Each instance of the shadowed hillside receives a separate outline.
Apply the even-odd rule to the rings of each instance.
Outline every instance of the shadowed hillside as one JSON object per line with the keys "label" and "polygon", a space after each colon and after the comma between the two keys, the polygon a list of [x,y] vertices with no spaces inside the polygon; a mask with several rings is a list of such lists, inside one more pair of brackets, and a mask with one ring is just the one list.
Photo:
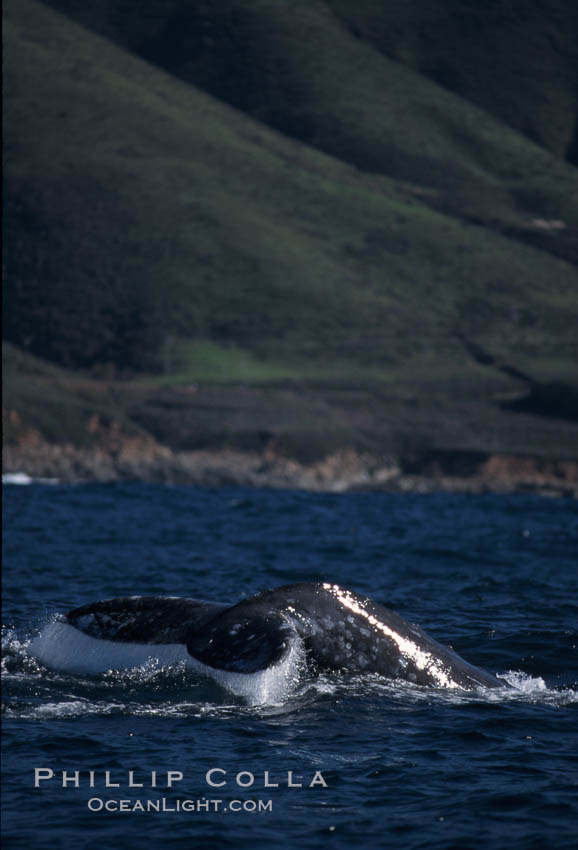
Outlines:
{"label": "shadowed hillside", "polygon": [[[306,98],[306,112],[326,137],[320,148],[350,146],[357,169],[280,135],[187,84],[175,80],[38,4],[7,3],[6,53],[7,338],[41,355],[68,365],[86,366],[103,360],[138,368],[158,368],[174,338],[211,339],[235,344],[269,360],[338,362],[341,358],[365,368],[407,364],[412,358],[467,359],[456,335],[471,336],[500,355],[536,359],[565,355],[564,342],[577,317],[574,268],[551,254],[494,231],[508,227],[522,231],[537,229],[533,216],[557,216],[572,231],[575,172],[478,111],[372,51],[361,48],[320,4],[303,5],[303,16],[285,16],[286,4],[245,3],[246,9],[274,11],[291,78]],[[363,87],[368,74],[392,90],[378,110],[378,89]],[[344,89],[334,77],[337,65],[360,71]],[[541,193],[543,202],[521,210],[520,196]],[[470,217],[492,218],[492,230],[469,224]],[[331,114],[342,131],[331,131]]]}
{"label": "shadowed hillside", "polygon": [[[485,104],[464,59],[462,76],[435,72],[432,29],[420,4],[409,5],[397,20],[396,49],[388,35],[393,6],[360,2],[355,16],[347,3],[250,0],[199,2],[132,2],[52,3],[84,24],[32,0],[7,0],[5,6],[5,287],[4,336],[9,342],[48,361],[109,376],[155,374],[166,384],[184,381],[350,388],[381,392],[409,407],[419,398],[421,442],[430,410],[450,402],[479,400],[549,417],[552,399],[576,378],[578,180],[573,166],[563,160],[571,130],[553,115],[571,115],[569,88],[559,85],[551,117],[535,120],[558,128],[550,136],[499,120],[503,106]],[[154,431],[157,414],[135,413],[132,402],[107,400],[101,415]],[[473,439],[471,419],[458,440],[467,450],[498,445],[494,438]],[[354,421],[335,426],[338,443],[356,442]],[[496,53],[506,70],[504,92],[513,90],[516,64],[505,64],[505,49]],[[544,33],[561,32],[562,4],[554,6]],[[434,3],[427,14],[454,27],[464,11],[444,15]],[[7,405],[17,411],[23,381],[14,381]],[[555,68],[566,68],[573,49],[564,47]],[[452,429],[447,418],[442,443],[451,449]],[[32,422],[34,388],[23,403]],[[254,433],[263,414],[256,409],[249,430]],[[564,455],[571,454],[571,434],[564,437]],[[323,433],[323,416],[308,429]]]}
{"label": "shadowed hillside", "polygon": [[[369,48],[474,103],[555,154],[576,163],[578,32],[578,8],[572,0],[495,0],[481,4],[472,0],[356,0],[312,0],[287,4],[272,0],[147,0],[94,0],[90,5],[73,0],[48,0],[49,4],[109,38],[248,111],[272,115],[275,108],[281,122],[291,96],[297,104],[306,93],[279,65],[295,64],[299,51],[319,51],[319,24],[342,42],[333,53],[336,85],[363,72],[363,62],[355,66],[336,54],[346,41],[358,43],[359,53]],[[283,49],[292,30],[302,43],[291,59]],[[294,122],[295,135],[301,136],[309,131],[306,125]],[[365,83],[383,90],[383,77]],[[319,62],[331,62],[331,56],[324,50]]]}
{"label": "shadowed hillside", "polygon": [[[563,158],[572,149],[578,106],[575,70],[578,64],[578,18],[571,3],[558,0],[546,10],[500,0],[482,9],[464,2],[392,4],[365,0],[354,4],[331,0],[299,0],[290,4],[277,0],[181,0],[163,4],[150,0],[144,4],[103,0],[89,5],[53,0],[53,4],[150,61],[283,132],[370,173],[384,174],[418,184],[420,199],[445,212],[483,224],[576,261],[576,226],[578,219],[575,176],[488,117],[491,113]],[[535,218],[563,221],[563,228],[534,227]],[[465,98],[487,110],[475,109]]]}

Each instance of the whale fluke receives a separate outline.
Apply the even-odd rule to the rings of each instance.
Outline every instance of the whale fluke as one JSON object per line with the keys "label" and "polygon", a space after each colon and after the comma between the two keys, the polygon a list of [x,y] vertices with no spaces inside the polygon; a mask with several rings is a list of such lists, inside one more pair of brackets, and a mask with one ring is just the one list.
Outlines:
{"label": "whale fluke", "polygon": [[69,611],[64,617],[68,623],[93,638],[122,642],[156,644],[184,644],[192,628],[201,628],[222,610],[227,610],[230,606],[210,603],[184,597],[134,596],[109,599],[86,605]]}
{"label": "whale fluke", "polygon": [[[108,650],[103,654],[109,661],[114,647],[130,646],[127,663],[146,656],[186,659],[203,671],[223,671],[229,674],[258,674],[277,669],[297,657],[305,659],[311,670],[377,674],[418,684],[447,688],[507,687],[505,682],[466,661],[450,648],[429,637],[421,628],[406,621],[400,615],[362,595],[329,583],[298,583],[266,591],[232,605],[210,603],[190,598],[148,596],[119,598],[102,601],[71,610],[64,619],[67,628],[78,635],[93,639],[90,645],[92,672],[96,664],[97,644]],[[37,648],[37,657],[47,663],[59,656],[52,648],[49,653]]]}

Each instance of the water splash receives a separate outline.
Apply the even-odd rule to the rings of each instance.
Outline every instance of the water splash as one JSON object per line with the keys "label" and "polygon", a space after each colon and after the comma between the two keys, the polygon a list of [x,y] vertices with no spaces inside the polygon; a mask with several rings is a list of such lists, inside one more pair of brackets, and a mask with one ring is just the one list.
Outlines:
{"label": "water splash", "polygon": [[23,472],[17,472],[13,473],[6,473],[2,474],[2,485],[16,485],[25,486],[33,484],[47,484],[54,485],[60,483],[58,479],[54,478],[35,478]]}
{"label": "water splash", "polygon": [[5,715],[28,719],[73,718],[109,715],[175,717],[220,717],[225,719],[255,712],[269,716],[294,715],[305,709],[328,702],[338,707],[343,700],[377,698],[400,709],[427,704],[432,706],[492,703],[519,703],[548,705],[556,707],[578,704],[578,690],[570,688],[549,688],[543,679],[518,671],[506,671],[498,676],[511,687],[471,691],[436,689],[399,681],[391,681],[377,675],[351,675],[325,674],[313,677],[305,672],[303,649],[299,646],[283,665],[250,676],[211,670],[211,677],[195,666],[178,660],[164,664],[157,658],[150,657],[143,663],[128,669],[109,669],[97,674],[76,674],[48,669],[29,653],[30,646],[37,639],[19,635],[12,628],[4,628],[2,638],[2,674],[6,687]]}

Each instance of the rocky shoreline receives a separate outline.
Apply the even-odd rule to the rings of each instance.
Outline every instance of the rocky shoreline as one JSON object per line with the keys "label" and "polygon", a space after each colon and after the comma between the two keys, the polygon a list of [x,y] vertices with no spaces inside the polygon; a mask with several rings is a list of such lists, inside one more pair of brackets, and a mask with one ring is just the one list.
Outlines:
{"label": "rocky shoreline", "polygon": [[140,481],[213,488],[228,486],[297,489],[320,492],[377,491],[418,492],[538,492],[546,495],[578,497],[578,461],[558,460],[501,454],[490,455],[465,468],[460,453],[446,453],[444,457],[431,460],[420,470],[409,473],[394,459],[350,449],[340,450],[312,463],[305,463],[267,451],[211,450],[175,451],[148,438],[136,437],[120,439],[115,447],[81,447],[70,444],[51,444],[41,439],[32,439],[4,447],[4,474],[24,473],[34,479],[47,479],[67,483]]}
{"label": "rocky shoreline", "polygon": [[578,423],[571,420],[503,409],[496,401],[448,392],[437,397],[417,389],[410,399],[361,388],[221,385],[183,385],[161,386],[145,382],[99,381],[80,376],[35,374],[28,363],[26,372],[14,363],[5,372],[3,408],[3,470],[6,475],[22,474],[34,479],[50,479],[68,483],[142,481],[210,487],[272,487],[336,493],[356,490],[480,492],[533,492],[578,497]]}

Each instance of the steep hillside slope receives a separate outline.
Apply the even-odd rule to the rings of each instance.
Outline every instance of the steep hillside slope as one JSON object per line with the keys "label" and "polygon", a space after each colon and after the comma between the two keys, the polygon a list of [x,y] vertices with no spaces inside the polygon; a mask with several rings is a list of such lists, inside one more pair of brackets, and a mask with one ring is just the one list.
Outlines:
{"label": "steep hillside slope", "polygon": [[[306,25],[323,10],[327,28],[335,31],[338,23],[362,45],[372,46],[383,55],[471,101],[558,156],[577,162],[576,134],[578,111],[576,68],[578,64],[578,6],[571,0],[494,0],[482,4],[473,0],[372,0],[329,0],[290,5],[290,11],[303,41],[314,49],[319,43],[314,30]],[[174,72],[188,78],[249,110],[258,108],[258,101],[266,99],[269,73],[277,73],[267,60],[272,51],[282,51],[282,38],[267,24],[284,5],[276,0],[96,0],[88,4],[72,0],[46,0],[51,5],[85,25]],[[356,74],[360,70],[343,61],[340,76]],[[278,105],[278,113],[288,107],[283,100]]]}
{"label": "steep hillside slope", "polygon": [[[259,28],[267,24],[266,104],[274,104],[286,73],[294,111],[269,122],[288,131],[287,120],[310,128],[303,136],[335,157],[288,138],[30,0],[5,3],[6,337],[36,354],[73,367],[111,362],[120,367],[173,370],[179,359],[193,369],[198,344],[208,340],[269,364],[273,376],[395,380],[487,380],[492,371],[474,362],[467,341],[538,375],[566,377],[572,373],[578,310],[575,269],[552,248],[557,236],[546,219],[562,220],[561,244],[572,246],[575,171],[468,104],[410,72],[353,38],[323,3],[304,3],[288,17],[286,3],[243,3],[249,49]],[[544,231],[552,244],[529,246],[517,237],[522,233]],[[349,145],[346,164],[337,157]]]}
{"label": "steep hillside slope", "polygon": [[[575,172],[550,159],[488,116],[494,114],[563,158],[572,147],[578,108],[575,70],[578,60],[578,16],[568,0],[558,0],[546,10],[501,0],[482,8],[460,2],[391,4],[365,0],[354,4],[331,0],[214,0],[210,3],[182,0],[161,4],[153,0],[140,4],[102,0],[87,6],[65,0],[50,0],[81,21],[165,69],[289,135],[365,170],[415,182],[430,189],[421,197],[437,208],[500,229],[576,261],[577,187]],[[562,228],[536,228],[530,223],[538,217],[563,222]],[[447,90],[446,80],[453,80],[459,97]]]}

